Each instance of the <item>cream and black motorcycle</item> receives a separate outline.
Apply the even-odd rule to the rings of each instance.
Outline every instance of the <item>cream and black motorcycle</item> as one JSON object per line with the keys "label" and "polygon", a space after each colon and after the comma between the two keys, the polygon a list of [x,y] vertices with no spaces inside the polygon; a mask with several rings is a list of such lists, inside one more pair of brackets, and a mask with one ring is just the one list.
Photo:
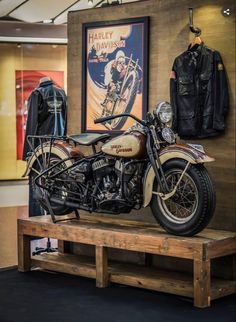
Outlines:
{"label": "cream and black motorcycle", "polygon": [[[184,145],[176,144],[176,137],[170,126],[172,115],[172,109],[169,103],[162,101],[152,113],[147,113],[146,120],[139,120],[135,116],[127,114],[116,115],[105,117],[95,120],[95,123],[106,122],[118,117],[132,117],[137,123],[121,135],[111,139],[109,134],[83,134],[64,137],[38,136],[29,136],[28,140],[33,148],[33,141],[38,141],[39,145],[34,149],[29,157],[25,176],[30,175],[34,181],[35,195],[44,209],[51,215],[55,223],[63,217],[57,217],[74,211],[79,219],[79,209],[95,212],[115,214],[128,213],[133,209],[139,209],[150,206],[152,212],[158,223],[168,232],[176,235],[191,236],[201,231],[209,222],[213,215],[215,207],[215,194],[212,182],[203,163],[215,161],[205,153],[202,146],[189,144]],[[92,147],[93,151],[90,155],[86,156],[81,152],[80,146]]]}

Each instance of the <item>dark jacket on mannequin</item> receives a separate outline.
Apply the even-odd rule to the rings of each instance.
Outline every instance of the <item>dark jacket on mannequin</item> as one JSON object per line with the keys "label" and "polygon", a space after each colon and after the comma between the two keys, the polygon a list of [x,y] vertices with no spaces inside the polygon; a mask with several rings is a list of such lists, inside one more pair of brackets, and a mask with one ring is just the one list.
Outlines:
{"label": "dark jacket on mannequin", "polygon": [[28,115],[26,129],[25,139],[23,151],[23,160],[26,160],[27,154],[31,149],[26,139],[28,135],[57,135],[61,136],[66,135],[67,108],[67,104],[66,95],[63,89],[57,87],[51,80],[47,80],[40,83],[38,88],[35,89],[31,94],[29,98],[28,105]]}
{"label": "dark jacket on mannequin", "polygon": [[192,138],[203,138],[218,135],[225,129],[225,117],[228,111],[229,103],[227,81],[223,63],[219,52],[209,48],[202,43],[194,46],[183,53],[175,59],[172,70],[170,80],[170,91],[171,103],[174,109],[174,117],[173,128],[176,130],[180,137],[185,139]]}

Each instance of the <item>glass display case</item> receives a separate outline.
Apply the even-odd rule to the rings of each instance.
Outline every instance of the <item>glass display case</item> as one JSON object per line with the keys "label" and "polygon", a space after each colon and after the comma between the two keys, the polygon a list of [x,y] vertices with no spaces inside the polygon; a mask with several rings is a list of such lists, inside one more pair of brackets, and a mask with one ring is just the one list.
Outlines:
{"label": "glass display case", "polygon": [[45,76],[50,76],[57,85],[67,90],[67,45],[45,44],[5,43],[0,43],[0,135],[0,180],[20,179],[25,169],[25,163],[22,159],[22,151],[25,133],[24,133],[27,116],[27,104],[28,98],[31,92],[38,84],[39,79]]}

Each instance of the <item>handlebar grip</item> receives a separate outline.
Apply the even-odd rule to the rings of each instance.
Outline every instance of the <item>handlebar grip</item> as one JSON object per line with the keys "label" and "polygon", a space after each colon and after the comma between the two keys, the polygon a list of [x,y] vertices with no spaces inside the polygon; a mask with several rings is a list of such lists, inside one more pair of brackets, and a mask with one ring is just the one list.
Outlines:
{"label": "handlebar grip", "polygon": [[110,117],[101,117],[103,118],[98,118],[94,120],[94,122],[95,124],[104,122],[110,120]]}

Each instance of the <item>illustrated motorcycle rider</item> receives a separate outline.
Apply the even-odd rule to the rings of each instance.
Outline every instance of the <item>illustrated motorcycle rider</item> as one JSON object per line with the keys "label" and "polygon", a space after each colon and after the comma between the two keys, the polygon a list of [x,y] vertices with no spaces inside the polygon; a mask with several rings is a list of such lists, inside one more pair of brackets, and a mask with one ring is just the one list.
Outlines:
{"label": "illustrated motorcycle rider", "polygon": [[105,107],[108,101],[114,101],[119,98],[119,95],[121,87],[120,84],[121,84],[126,72],[127,66],[125,62],[125,55],[123,51],[119,50],[116,55],[116,58],[107,64],[105,68],[105,83],[107,86],[107,92],[106,96],[104,100],[101,104],[104,108]]}

